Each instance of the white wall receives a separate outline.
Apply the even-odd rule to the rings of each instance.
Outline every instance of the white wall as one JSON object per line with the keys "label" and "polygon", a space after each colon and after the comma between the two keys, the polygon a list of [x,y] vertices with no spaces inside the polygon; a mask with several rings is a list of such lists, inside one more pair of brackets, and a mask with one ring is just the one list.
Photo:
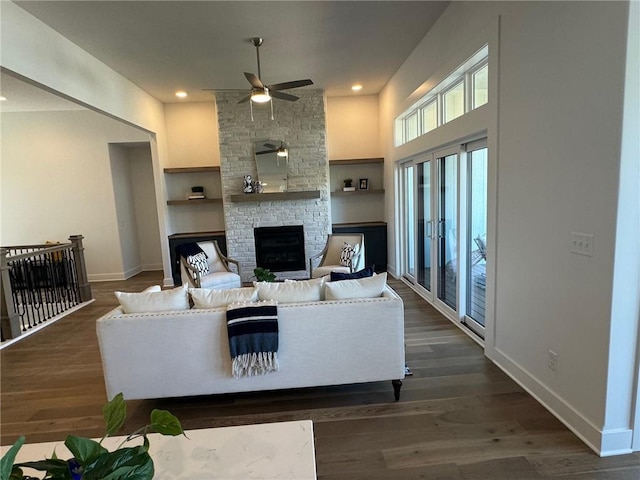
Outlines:
{"label": "white wall", "polygon": [[[394,161],[439,145],[420,141],[397,150],[393,146],[393,119],[415,99],[410,95],[427,79],[432,78],[455,60],[458,64],[495,35],[500,44],[490,52],[490,66],[496,74],[490,80],[499,86],[498,98],[491,98],[483,119],[468,117],[468,129],[459,127],[460,134],[469,134],[483,127],[488,130],[490,172],[493,168],[498,182],[489,196],[497,202],[490,215],[495,223],[495,318],[488,321],[486,354],[547,405],[598,452],[629,440],[629,415],[622,415],[605,427],[609,349],[617,347],[610,344],[613,267],[620,159],[620,146],[628,4],[621,2],[453,2],[381,93],[381,131],[384,141],[388,172],[393,173]],[[594,234],[594,257],[586,257],[569,253],[571,231]],[[633,394],[633,377],[616,378],[616,391],[628,400]],[[558,352],[559,367],[556,373],[547,367],[548,349]],[[394,219],[393,204],[387,203],[387,220],[392,227]],[[491,66],[491,54],[500,64]]]}
{"label": "white wall", "polygon": [[378,95],[355,95],[346,97],[329,97],[326,101],[327,145],[328,158],[331,160],[338,159],[371,158],[381,157],[381,144],[379,132]]}
{"label": "white wall", "polygon": [[172,285],[167,236],[171,231],[171,222],[167,215],[162,168],[168,165],[168,158],[163,107],[161,103],[128,80],[10,1],[1,1],[0,6],[0,42],[2,46],[0,53],[0,64],[6,69],[99,112],[152,132],[151,143],[157,211],[159,222],[165,285]]}
{"label": "white wall", "polygon": [[108,143],[116,141],[140,142],[149,139],[149,134],[90,111],[59,112],[3,113],[0,134],[2,138],[1,146],[2,170],[0,195],[2,199],[2,237],[0,241],[3,245],[28,244],[54,240],[64,241],[72,234],[83,234],[88,273],[91,280],[106,279],[121,276],[124,268],[120,251],[120,242],[109,158]]}
{"label": "white wall", "polygon": [[123,267],[122,278],[127,278],[140,272],[140,252],[137,232],[132,182],[129,162],[126,149],[120,145],[109,144],[109,151],[110,162],[118,229],[120,249]]}
{"label": "white wall", "polygon": [[218,134],[217,115],[216,105],[212,98],[212,102],[178,103],[164,105],[165,118],[167,131],[167,138],[169,162],[168,166],[177,167],[214,166],[220,166],[220,154]]}
{"label": "white wall", "polygon": [[127,158],[129,162],[131,179],[133,191],[133,205],[135,212],[137,235],[139,245],[140,269],[144,271],[155,270],[162,270],[162,255],[159,226],[158,222],[152,159],[149,146],[142,147],[127,147]]}

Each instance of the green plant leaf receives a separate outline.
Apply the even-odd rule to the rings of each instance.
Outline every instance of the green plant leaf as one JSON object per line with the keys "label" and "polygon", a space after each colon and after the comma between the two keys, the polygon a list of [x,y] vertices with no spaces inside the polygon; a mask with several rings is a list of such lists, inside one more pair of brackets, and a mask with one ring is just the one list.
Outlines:
{"label": "green plant leaf", "polygon": [[3,480],[8,479],[12,473],[13,465],[17,454],[19,450],[25,441],[25,436],[20,436],[12,446],[5,454],[0,461],[0,478]]}
{"label": "green plant leaf", "polygon": [[120,429],[126,420],[126,406],[122,392],[116,395],[112,400],[103,406],[102,410],[106,428],[106,436],[112,435]]}
{"label": "green plant leaf", "polygon": [[92,462],[101,455],[108,451],[97,442],[91,439],[69,435],[68,435],[65,441],[65,446],[68,448],[80,465],[84,466]]}
{"label": "green plant leaf", "polygon": [[179,420],[169,412],[165,410],[154,409],[151,413],[150,417],[151,423],[151,428],[156,432],[166,435],[176,436],[184,433]]}
{"label": "green plant leaf", "polygon": [[[9,477],[8,476],[9,480],[22,480],[24,476],[22,469],[21,469],[17,467],[13,467],[11,471],[11,473]],[[3,480],[7,477],[1,477]]]}
{"label": "green plant leaf", "polygon": [[133,466],[129,466],[121,467],[113,471],[113,472],[102,478],[102,480],[152,480],[154,475],[154,465],[151,457],[147,455],[140,464]]}
{"label": "green plant leaf", "polygon": [[41,461],[25,462],[16,464],[17,467],[26,467],[41,471],[47,472],[48,476],[55,475],[55,478],[63,478],[71,480],[71,476],[66,461],[58,459],[46,459]]}
{"label": "green plant leaf", "polygon": [[[103,480],[107,478],[138,479],[151,479],[153,475],[153,463],[144,445],[135,447],[122,448],[113,452],[108,452],[100,456],[93,462],[85,467],[83,475],[83,480]],[[145,476],[133,477],[127,476],[135,472],[137,468],[144,466],[143,472],[150,472],[150,476]],[[110,476],[116,472],[120,472],[121,476]]]}

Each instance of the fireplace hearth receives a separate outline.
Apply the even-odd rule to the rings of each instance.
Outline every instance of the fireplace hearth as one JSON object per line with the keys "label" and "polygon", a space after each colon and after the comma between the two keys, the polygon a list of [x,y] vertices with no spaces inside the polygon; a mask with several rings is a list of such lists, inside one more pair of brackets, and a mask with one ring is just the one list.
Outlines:
{"label": "fireplace hearth", "polygon": [[267,269],[273,272],[293,271],[306,270],[306,261],[304,243],[304,230],[302,225],[294,226],[264,227],[254,228],[255,247],[256,257],[256,266]]}

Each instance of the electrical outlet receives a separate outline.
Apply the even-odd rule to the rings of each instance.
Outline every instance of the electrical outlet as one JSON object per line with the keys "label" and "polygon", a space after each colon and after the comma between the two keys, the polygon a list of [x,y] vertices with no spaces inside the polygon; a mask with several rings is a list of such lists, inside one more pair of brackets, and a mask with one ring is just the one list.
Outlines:
{"label": "electrical outlet", "polygon": [[558,367],[558,353],[550,349],[548,351],[548,368],[554,371],[557,371]]}
{"label": "electrical outlet", "polygon": [[570,251],[577,254],[587,256],[593,256],[593,241],[594,237],[593,234],[589,234],[576,232],[571,232],[571,242]]}

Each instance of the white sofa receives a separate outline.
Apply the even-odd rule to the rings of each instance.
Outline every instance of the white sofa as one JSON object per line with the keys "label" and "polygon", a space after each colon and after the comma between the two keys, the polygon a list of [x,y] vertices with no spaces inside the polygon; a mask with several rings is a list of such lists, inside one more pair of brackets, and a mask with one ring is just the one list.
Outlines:
{"label": "white sofa", "polygon": [[404,348],[404,317],[402,299],[386,285],[381,297],[278,304],[279,341],[279,371],[263,375],[237,379],[232,376],[226,321],[226,307],[219,308],[125,314],[119,306],[96,321],[108,399],[123,391],[125,399],[146,399],[334,385],[391,380],[397,401],[404,376],[405,357]]}

